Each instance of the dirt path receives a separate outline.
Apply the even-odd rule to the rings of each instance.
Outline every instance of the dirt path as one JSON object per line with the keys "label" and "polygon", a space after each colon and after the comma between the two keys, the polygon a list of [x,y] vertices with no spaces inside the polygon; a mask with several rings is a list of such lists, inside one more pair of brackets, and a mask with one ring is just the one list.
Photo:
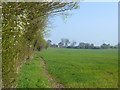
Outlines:
{"label": "dirt path", "polygon": [[48,72],[46,69],[45,62],[40,56],[40,61],[42,62],[42,66],[43,70],[42,71],[42,75],[46,77],[48,81],[51,85],[51,88],[64,88],[64,86],[56,81]]}

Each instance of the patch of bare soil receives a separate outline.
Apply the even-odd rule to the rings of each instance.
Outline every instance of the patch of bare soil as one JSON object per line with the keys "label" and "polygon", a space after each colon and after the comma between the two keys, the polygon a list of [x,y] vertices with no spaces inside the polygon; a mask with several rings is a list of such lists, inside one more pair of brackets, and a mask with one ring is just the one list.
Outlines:
{"label": "patch of bare soil", "polygon": [[48,81],[51,85],[51,88],[63,88],[65,87],[61,84],[57,82],[56,81],[48,72],[46,69],[45,62],[40,56],[40,60],[42,64],[42,70],[43,68],[42,73],[42,75],[46,77]]}

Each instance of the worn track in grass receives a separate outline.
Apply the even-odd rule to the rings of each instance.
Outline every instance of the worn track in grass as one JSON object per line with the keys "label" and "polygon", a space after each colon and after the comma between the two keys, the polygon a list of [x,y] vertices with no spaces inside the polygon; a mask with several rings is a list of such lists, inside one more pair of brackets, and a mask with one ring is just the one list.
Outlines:
{"label": "worn track in grass", "polygon": [[40,60],[42,64],[42,70],[43,68],[42,73],[42,75],[46,77],[48,81],[51,85],[51,88],[64,88],[64,86],[56,81],[48,72],[46,69],[45,62],[42,58],[41,56],[40,59]]}

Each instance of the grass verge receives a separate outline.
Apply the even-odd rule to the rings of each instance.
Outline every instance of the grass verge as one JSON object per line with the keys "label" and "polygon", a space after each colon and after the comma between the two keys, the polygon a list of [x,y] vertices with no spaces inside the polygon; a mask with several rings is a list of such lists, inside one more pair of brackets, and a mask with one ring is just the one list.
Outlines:
{"label": "grass verge", "polygon": [[41,75],[43,74],[42,73],[43,69],[41,68],[42,66],[42,64],[40,60],[40,57],[39,57],[35,54],[34,58],[28,62],[25,63],[20,69],[18,76],[18,83],[17,88],[49,88],[50,86],[50,85],[46,77]]}

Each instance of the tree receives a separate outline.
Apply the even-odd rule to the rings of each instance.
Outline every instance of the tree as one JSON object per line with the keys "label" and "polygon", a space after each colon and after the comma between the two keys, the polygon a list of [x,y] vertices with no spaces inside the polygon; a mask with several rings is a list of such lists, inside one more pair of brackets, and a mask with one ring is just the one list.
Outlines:
{"label": "tree", "polygon": [[74,39],[70,46],[73,48],[76,44],[76,40],[75,42]]}
{"label": "tree", "polygon": [[91,48],[90,47],[89,43],[85,43],[85,48],[87,49]]}
{"label": "tree", "polygon": [[94,44],[91,44],[90,47],[92,50],[94,48]]}
{"label": "tree", "polygon": [[[45,46],[44,35],[46,34],[46,30],[45,29],[47,26],[50,15],[55,15],[63,13],[66,11],[70,10],[75,9],[78,7],[77,4],[77,2],[67,2],[69,3],[63,2],[22,2],[3,2],[2,5],[2,46],[2,82],[3,88],[9,88],[14,87],[16,86],[17,76],[17,72],[20,66],[24,61],[25,63],[26,58],[30,57],[32,58],[34,50],[36,50],[36,48],[39,50]],[[36,34],[39,33],[40,35],[40,36]]]}
{"label": "tree", "polygon": [[101,46],[102,49],[106,49],[110,48],[110,44],[106,44],[104,42]]}
{"label": "tree", "polygon": [[65,39],[64,41],[65,43],[65,47],[68,47],[69,42],[70,43],[69,39]]}
{"label": "tree", "polygon": [[49,48],[50,47],[52,42],[51,40],[47,40],[47,44]]}
{"label": "tree", "polygon": [[56,48],[57,46],[58,45],[55,44],[51,45],[51,47]]}
{"label": "tree", "polygon": [[80,44],[79,42],[79,48],[84,49],[85,47],[85,43],[81,42]]}
{"label": "tree", "polygon": [[60,42],[58,43],[58,47],[63,48],[63,44],[64,43]]}
{"label": "tree", "polygon": [[61,41],[62,49],[65,45],[65,39],[63,38],[62,37]]}

